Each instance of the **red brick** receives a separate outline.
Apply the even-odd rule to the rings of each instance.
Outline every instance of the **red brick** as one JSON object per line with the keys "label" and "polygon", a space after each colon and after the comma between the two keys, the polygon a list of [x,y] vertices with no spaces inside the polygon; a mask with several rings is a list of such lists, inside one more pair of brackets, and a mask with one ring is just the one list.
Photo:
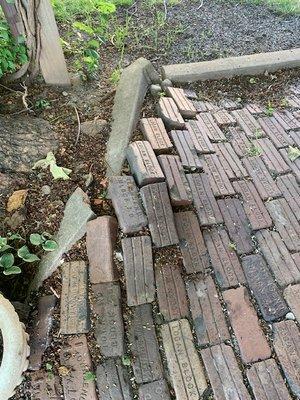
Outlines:
{"label": "red brick", "polygon": [[87,225],[87,232],[86,245],[89,262],[89,276],[91,283],[99,283],[115,281],[118,279],[118,276],[115,264],[113,258],[113,254],[117,236],[118,225],[116,219],[113,217],[107,216],[103,216],[88,222]]}
{"label": "red brick", "polygon": [[194,171],[200,169],[204,169],[201,161],[197,154],[196,148],[190,135],[188,131],[176,131],[171,131],[171,136],[178,154],[181,160],[181,162],[184,168]]}
{"label": "red brick", "polygon": [[273,174],[284,174],[290,172],[290,168],[285,161],[273,144],[268,138],[264,138],[253,141],[255,146],[259,147],[262,151],[260,156],[266,165],[269,171]]}
{"label": "red brick", "polygon": [[275,118],[284,129],[288,131],[291,130],[300,128],[300,121],[298,121],[290,111],[286,111],[280,112],[277,111],[273,113],[273,115]]}
{"label": "red brick", "polygon": [[232,114],[236,120],[238,124],[245,133],[248,138],[250,138],[255,139],[262,134],[262,131],[260,126],[257,121],[252,115],[246,108],[244,108],[240,110],[236,110],[232,111]]}
{"label": "red brick", "polygon": [[288,304],[291,310],[295,316],[298,322],[300,323],[300,284],[295,284],[297,285],[291,285],[287,287],[284,291],[284,297]]}
{"label": "red brick", "polygon": [[299,184],[300,182],[300,159],[299,156],[296,160],[292,161],[290,159],[288,153],[289,155],[289,150],[287,149],[281,149],[280,152],[284,159],[291,169],[295,176]]}
{"label": "red brick", "polygon": [[165,380],[161,380],[149,383],[140,386],[139,389],[139,399],[142,400],[169,400],[171,399],[168,386]]}
{"label": "red brick", "polygon": [[[97,384],[99,395],[99,399],[104,400],[132,400],[133,396],[132,391],[130,386],[130,382],[126,367],[124,367],[119,359],[112,359],[112,358],[105,361],[97,367]],[[88,399],[82,399],[85,400],[90,400]]]}
{"label": "red brick", "polygon": [[234,150],[238,156],[242,158],[243,157],[248,155],[249,150],[251,146],[251,142],[250,141],[247,137],[244,131],[238,127],[230,127],[229,126],[228,131],[230,135],[230,141]]}
{"label": "red brick", "polygon": [[221,104],[219,105],[227,110],[231,110],[229,111],[240,108],[240,103],[237,102],[230,99],[225,99],[227,98],[223,99],[222,99],[219,104]]}
{"label": "red brick", "polygon": [[157,267],[155,270],[156,283],[158,300],[160,313],[161,313],[165,321],[169,321],[182,318],[187,317],[189,312],[188,308],[187,297],[185,286],[181,275],[181,271],[179,267],[175,265],[166,264],[161,267]]}
{"label": "red brick", "polygon": [[239,399],[244,400],[250,400],[251,398],[243,381],[242,373],[239,369],[235,356],[231,347],[224,344],[221,344],[202,350],[201,354],[209,380],[211,384],[215,400],[228,400],[229,398],[237,400]]}
{"label": "red brick", "polygon": [[210,185],[215,196],[219,196],[234,195],[235,192],[227,176],[217,155],[215,154],[203,155],[204,172],[206,172],[209,178]]}
{"label": "red brick", "polygon": [[236,122],[234,118],[228,111],[224,110],[221,110],[217,111],[212,114],[215,120],[220,127],[231,125],[236,123],[234,122]]}
{"label": "red brick", "polygon": [[247,104],[245,108],[253,115],[257,115],[262,114],[266,111],[266,109],[265,107],[254,103],[249,103],[251,104]]}
{"label": "red brick", "polygon": [[194,101],[193,103],[198,113],[199,112],[203,112],[216,111],[220,108],[217,105],[207,101]]}
{"label": "red brick", "polygon": [[221,304],[218,298],[218,294],[215,285],[211,276],[207,276],[205,279],[197,278],[187,282],[187,288],[192,316],[196,333],[198,339],[198,343],[200,346],[209,344],[211,345],[218,344],[226,340],[230,339],[230,335],[226,323]]}
{"label": "red brick", "polygon": [[28,393],[26,393],[29,397],[25,397],[33,400],[61,400],[60,390],[59,377],[49,376],[48,371],[40,370],[30,374],[30,382],[28,385]]}
{"label": "red brick", "polygon": [[293,94],[292,94],[285,98],[285,99],[290,107],[296,108],[300,108],[300,97],[297,96]]}
{"label": "red brick", "polygon": [[163,120],[169,129],[178,129],[180,130],[185,128],[185,123],[181,115],[175,102],[172,98],[167,97],[163,97],[159,99],[158,110],[159,115]]}
{"label": "red brick", "polygon": [[242,360],[245,364],[263,360],[271,357],[271,351],[265,336],[260,326],[256,312],[251,303],[247,289],[243,287],[238,287],[240,288],[230,290],[223,292],[223,296],[226,303],[230,321],[234,331],[240,351],[240,353]]}
{"label": "red brick", "polygon": [[198,120],[194,121],[189,121],[186,125],[188,131],[191,137],[197,152],[200,154],[213,153],[214,151],[213,145],[210,141],[206,131],[204,130]]}
{"label": "red brick", "polygon": [[197,117],[198,125],[201,131],[206,134],[211,141],[225,141],[226,139],[225,135],[224,134],[215,122],[213,116],[209,113],[202,113],[197,115]]}
{"label": "red brick", "polygon": [[185,96],[184,91],[182,88],[167,87],[166,90],[167,95],[173,98],[182,116],[188,118],[192,118],[196,116],[197,112],[197,111],[192,102]]}
{"label": "red brick", "polygon": [[292,392],[296,397],[300,397],[300,361],[299,357],[300,351],[300,335],[299,330],[295,322],[291,321],[283,321],[273,325],[274,334],[274,338],[273,342],[275,351],[284,373],[286,379]]}
{"label": "red brick", "polygon": [[217,155],[221,164],[222,168],[225,172],[230,180],[241,179],[248,176],[248,174],[241,161],[235,152],[233,148],[230,143],[217,143],[219,144],[214,144],[214,148]]}
{"label": "red brick", "polygon": [[158,118],[142,118],[140,121],[140,128],[145,138],[145,139],[149,141],[155,153],[160,153],[171,150],[173,146],[170,140],[164,125],[162,119]]}
{"label": "red brick", "polygon": [[245,277],[238,258],[235,252],[230,249],[230,240],[225,229],[214,228],[209,230],[204,231],[204,238],[211,260],[212,266],[214,270],[217,282],[223,288],[229,288],[245,282]]}
{"label": "red brick", "polygon": [[275,117],[265,117],[261,118],[257,118],[260,125],[264,131],[274,144],[277,149],[291,145],[292,145],[292,141],[288,134],[286,133],[284,129],[279,123],[276,119]]}
{"label": "red brick", "polygon": [[[293,143],[294,144],[299,147],[300,147],[300,132],[298,131],[290,131],[290,135],[292,139]],[[299,110],[299,115],[298,119],[300,120],[300,112]]]}

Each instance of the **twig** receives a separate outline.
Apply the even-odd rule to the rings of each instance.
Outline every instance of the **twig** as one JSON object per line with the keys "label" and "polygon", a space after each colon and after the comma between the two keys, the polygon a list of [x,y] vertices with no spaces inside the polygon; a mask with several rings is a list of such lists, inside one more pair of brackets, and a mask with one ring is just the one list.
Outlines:
{"label": "twig", "polygon": [[57,298],[59,299],[60,297],[58,293],[56,291],[51,285],[50,288],[50,289]]}
{"label": "twig", "polygon": [[198,8],[196,9],[198,10],[203,6],[204,2],[204,0],[201,0],[201,2]]}
{"label": "twig", "polygon": [[27,110],[29,109],[28,104],[26,98],[27,100],[28,93],[28,89],[26,85],[25,84],[24,82],[22,85],[21,83],[21,86],[24,90],[24,92],[22,96],[22,101],[24,105],[24,106],[26,109]]}
{"label": "twig", "polygon": [[11,91],[12,92],[18,93],[23,95],[23,92],[18,90],[11,89],[11,88],[4,85],[0,83],[0,86],[7,90]]}
{"label": "twig", "polygon": [[167,0],[163,0],[165,13],[165,19],[167,19],[167,12],[168,14],[167,5]]}
{"label": "twig", "polygon": [[81,131],[81,123],[78,111],[76,107],[77,106],[73,106],[76,113],[78,124],[78,130],[76,139],[75,144],[76,146],[78,143]]}

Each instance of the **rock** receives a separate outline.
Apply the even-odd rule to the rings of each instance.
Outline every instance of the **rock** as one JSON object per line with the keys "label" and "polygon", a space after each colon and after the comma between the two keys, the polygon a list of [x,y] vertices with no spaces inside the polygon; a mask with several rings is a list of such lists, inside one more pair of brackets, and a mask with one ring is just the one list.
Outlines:
{"label": "rock", "polygon": [[49,195],[51,193],[51,189],[49,185],[46,185],[42,186],[41,190],[44,195]]}
{"label": "rock", "polygon": [[30,172],[35,162],[45,157],[49,151],[55,151],[58,145],[57,134],[53,131],[49,122],[44,119],[24,116],[0,116],[0,140],[1,144],[0,161],[0,171],[4,172],[8,171],[13,172]]}
{"label": "rock", "polygon": [[155,97],[159,97],[159,96],[162,91],[162,89],[160,85],[153,85],[155,84],[151,85],[150,90],[152,96]]}
{"label": "rock", "polygon": [[87,121],[82,123],[81,126],[81,130],[82,134],[90,136],[95,136],[103,132],[104,129],[108,126],[108,122],[107,121],[102,119],[98,119],[98,120]]}
{"label": "rock", "polygon": [[285,317],[287,320],[295,320],[295,316],[292,312],[288,312]]}
{"label": "rock", "polygon": [[14,213],[9,217],[5,218],[4,223],[13,231],[17,229],[22,225],[25,220],[25,218],[24,214],[19,211],[17,211]]}
{"label": "rock", "polygon": [[173,85],[171,80],[169,79],[164,79],[161,84],[163,90],[166,90],[167,87],[172,87]]}
{"label": "rock", "polygon": [[0,172],[0,198],[2,198],[8,194],[12,185],[13,181],[13,179],[8,175]]}
{"label": "rock", "polygon": [[31,285],[29,290],[35,290],[39,288],[45,279],[46,279],[59,267],[63,254],[68,252],[76,242],[82,238],[86,232],[86,225],[89,220],[95,217],[95,215],[90,207],[88,196],[86,194],[79,186],[70,197],[65,207],[64,215],[58,232],[55,238],[58,244],[57,250],[44,255],[41,260],[38,271]]}
{"label": "rock", "polygon": [[72,73],[74,74],[70,74],[71,85],[74,87],[80,86],[82,82],[82,78],[80,73]]}

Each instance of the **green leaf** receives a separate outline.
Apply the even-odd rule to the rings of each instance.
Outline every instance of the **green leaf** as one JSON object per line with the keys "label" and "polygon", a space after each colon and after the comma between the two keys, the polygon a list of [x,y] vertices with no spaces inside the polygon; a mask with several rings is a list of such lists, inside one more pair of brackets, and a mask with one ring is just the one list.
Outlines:
{"label": "green leaf", "polygon": [[37,255],[30,253],[28,253],[24,258],[23,256],[23,260],[28,263],[32,263],[40,260],[40,259]]}
{"label": "green leaf", "polygon": [[90,371],[88,371],[84,373],[84,381],[88,382],[92,382],[96,380],[96,377],[94,373]]}
{"label": "green leaf", "polygon": [[94,49],[98,49],[100,46],[99,40],[98,42],[96,39],[91,39],[93,40],[88,41],[87,45],[89,45],[87,46]]}
{"label": "green leaf", "polygon": [[11,268],[14,264],[14,255],[11,253],[5,253],[7,254],[3,254],[0,259],[0,266],[5,269],[7,269]]}
{"label": "green leaf", "polygon": [[3,272],[4,275],[9,275],[20,274],[22,272],[20,268],[16,266],[12,266],[11,268],[7,269],[6,268]]}
{"label": "green leaf", "polygon": [[289,159],[293,162],[299,157],[300,157],[300,149],[297,147],[289,146],[288,155]]}
{"label": "green leaf", "polygon": [[54,152],[50,152],[52,151],[48,152],[46,158],[44,159],[39,160],[34,164],[33,169],[35,169],[40,168],[45,169],[53,163],[55,164],[56,163],[56,159],[53,153]]}
{"label": "green leaf", "polygon": [[5,245],[1,247],[0,248],[0,253],[2,253],[6,251],[7,251],[7,250],[12,248],[13,247],[9,245]]}
{"label": "green leaf", "polygon": [[54,179],[61,179],[66,180],[70,179],[69,174],[73,171],[70,169],[58,166],[56,164],[52,164],[50,167],[50,171]]}
{"label": "green leaf", "polygon": [[18,248],[17,254],[19,258],[24,259],[24,257],[25,257],[29,254],[30,254],[28,247],[25,245],[23,246],[19,249]]}
{"label": "green leaf", "polygon": [[131,364],[131,360],[129,356],[125,355],[123,356],[122,357],[122,364],[125,366],[130,366]]}
{"label": "green leaf", "polygon": [[38,246],[42,244],[44,242],[43,237],[39,234],[35,233],[30,235],[30,240],[31,244],[35,245],[33,246]]}
{"label": "green leaf", "polygon": [[18,240],[22,241],[20,240],[24,241],[25,240],[22,236],[17,233],[9,235],[8,240]]}
{"label": "green leaf", "polygon": [[47,241],[42,244],[42,248],[46,251],[50,251],[49,252],[56,250],[58,247],[58,245],[56,241],[52,240],[45,240]]}
{"label": "green leaf", "polygon": [[92,35],[94,33],[94,29],[90,26],[78,21],[75,21],[72,25],[74,28],[86,33],[90,35]]}

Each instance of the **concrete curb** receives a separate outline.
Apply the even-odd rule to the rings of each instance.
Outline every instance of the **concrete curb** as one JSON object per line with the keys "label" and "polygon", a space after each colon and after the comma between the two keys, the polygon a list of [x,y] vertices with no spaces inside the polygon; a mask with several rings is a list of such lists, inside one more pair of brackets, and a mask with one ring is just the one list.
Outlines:
{"label": "concrete curb", "polygon": [[108,177],[113,176],[120,175],[126,155],[126,150],[139,118],[142,105],[150,83],[160,83],[161,79],[150,62],[144,58],[140,58],[123,71],[118,87],[117,87],[112,115],[112,125],[105,158],[107,165],[107,170],[106,174]]}
{"label": "concrete curb", "polygon": [[266,71],[273,72],[277,70],[300,67],[300,48],[294,48],[296,49],[277,51],[278,52],[263,53],[220,59],[196,63],[167,65],[162,67],[162,72],[163,78],[169,79],[173,82],[190,82],[226,78],[242,75],[256,75],[264,73]]}

